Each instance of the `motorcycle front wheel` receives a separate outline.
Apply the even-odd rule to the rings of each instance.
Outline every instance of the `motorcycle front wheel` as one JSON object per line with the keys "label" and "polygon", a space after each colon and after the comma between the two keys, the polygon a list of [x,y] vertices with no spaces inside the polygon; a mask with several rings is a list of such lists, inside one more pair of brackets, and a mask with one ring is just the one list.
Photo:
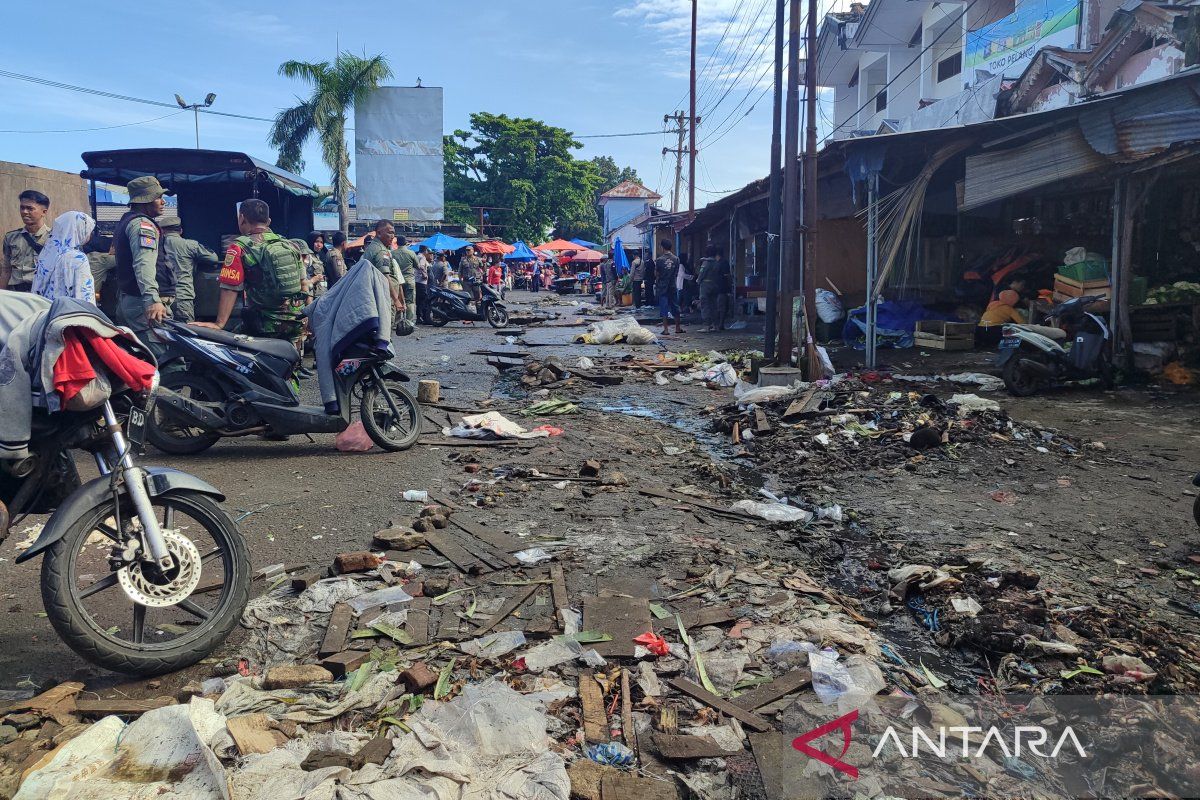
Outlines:
{"label": "motorcycle front wheel", "polygon": [[501,328],[507,325],[508,321],[508,312],[503,306],[495,303],[488,306],[487,315],[487,319],[493,328]]}
{"label": "motorcycle front wheel", "polygon": [[385,378],[381,383],[368,375],[362,382],[363,388],[360,415],[365,430],[374,443],[383,449],[395,452],[409,449],[421,434],[422,426],[422,410],[417,400],[401,382]]}
{"label": "motorcycle front wheel", "polygon": [[1017,352],[1003,365],[1002,378],[1008,391],[1013,395],[1019,397],[1027,397],[1035,394],[1043,387],[1044,379],[1032,370],[1022,366],[1023,355]]}
{"label": "motorcycle front wheel", "polygon": [[123,494],[119,509],[111,496],[76,519],[63,537],[45,552],[42,567],[42,597],[47,616],[60,637],[83,658],[113,671],[143,676],[157,675],[179,670],[203,659],[216,649],[237,625],[250,596],[251,564],[246,545],[232,518],[211,498],[196,492],[177,491],[151,499],[175,565],[164,572],[139,560],[116,571],[108,561],[125,547],[137,524],[132,502]]}

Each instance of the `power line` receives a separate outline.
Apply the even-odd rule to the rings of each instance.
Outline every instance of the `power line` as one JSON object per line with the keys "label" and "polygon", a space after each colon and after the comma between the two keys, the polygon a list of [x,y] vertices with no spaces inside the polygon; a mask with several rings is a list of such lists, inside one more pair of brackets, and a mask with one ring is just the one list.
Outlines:
{"label": "power line", "polygon": [[[101,90],[4,70],[0,70],[0,77],[29,82],[40,85],[118,100],[174,109],[176,104]],[[267,118],[202,108],[198,109],[200,113],[226,117],[271,123],[276,121],[272,118]],[[576,135],[577,139],[630,137],[636,136],[657,135],[662,131],[645,131],[610,134]],[[104,128],[77,129],[81,132],[106,129]],[[46,132],[76,132],[64,130],[62,131],[27,131],[31,133]],[[130,125],[143,124],[156,120],[147,120],[142,123],[130,123]],[[21,133],[26,131],[0,131],[11,133]]]}
{"label": "power line", "polygon": [[[734,64],[738,63],[740,55],[750,40],[751,35],[769,4],[771,0],[764,0],[753,19],[749,21],[745,29],[741,32],[739,44],[729,55],[718,69],[712,80],[698,95],[698,103],[710,98],[718,91],[715,87],[726,80],[723,76]],[[711,115],[743,76],[745,72],[762,51],[763,47],[773,30],[773,25],[767,27],[749,56],[727,84],[725,93],[712,106],[703,113]]]}
{"label": "power line", "polygon": [[[707,73],[708,69],[728,34],[741,8],[744,4],[745,0],[738,0],[737,4],[734,8],[719,39],[703,65],[698,75],[698,80],[702,80]],[[681,105],[688,95],[686,91],[683,96],[673,105],[677,107]]]}
{"label": "power line", "polygon": [[116,129],[146,124],[169,118],[183,113],[188,109],[179,109],[171,113],[150,119],[114,125],[87,128],[69,129],[30,130],[0,129],[0,134],[43,134],[64,133],[91,132]]}

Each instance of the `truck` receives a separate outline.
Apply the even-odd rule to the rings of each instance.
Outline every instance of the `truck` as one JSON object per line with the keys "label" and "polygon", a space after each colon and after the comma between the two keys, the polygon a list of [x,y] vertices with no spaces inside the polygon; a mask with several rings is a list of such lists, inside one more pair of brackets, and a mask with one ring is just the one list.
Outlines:
{"label": "truck", "polygon": [[[313,224],[313,203],[319,192],[313,184],[276,166],[241,152],[177,148],[142,148],[84,152],[82,158],[87,167],[80,174],[88,183],[93,218],[97,218],[97,181],[124,186],[134,178],[153,174],[165,188],[176,193],[178,214],[186,237],[196,240],[222,255],[229,242],[238,235],[237,214],[238,203],[250,197],[266,201],[271,210],[272,230],[290,238],[304,238],[311,232]],[[218,271],[194,275],[196,294],[195,309],[198,320],[215,319],[219,292]]]}

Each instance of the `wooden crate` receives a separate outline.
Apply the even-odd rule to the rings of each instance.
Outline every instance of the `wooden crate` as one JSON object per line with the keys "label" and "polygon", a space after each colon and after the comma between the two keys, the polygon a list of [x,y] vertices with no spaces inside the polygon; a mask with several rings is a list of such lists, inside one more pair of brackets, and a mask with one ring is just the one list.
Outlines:
{"label": "wooden crate", "polygon": [[940,320],[923,320],[916,323],[914,334],[914,345],[919,348],[927,348],[943,350],[973,350],[976,325],[972,323],[951,322]]}
{"label": "wooden crate", "polygon": [[1076,281],[1060,275],[1056,275],[1055,280],[1054,291],[1056,298],[1060,295],[1068,299],[1087,295],[1092,296],[1097,296],[1107,299],[1111,299],[1111,283],[1106,279],[1083,281]]}

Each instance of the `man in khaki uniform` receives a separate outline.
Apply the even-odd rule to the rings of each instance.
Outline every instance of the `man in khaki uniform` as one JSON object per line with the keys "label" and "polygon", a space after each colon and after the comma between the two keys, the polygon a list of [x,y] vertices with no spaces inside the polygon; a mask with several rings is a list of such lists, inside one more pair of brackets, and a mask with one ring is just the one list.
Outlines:
{"label": "man in khaki uniform", "polygon": [[398,311],[404,311],[405,305],[402,289],[404,280],[392,249],[395,238],[394,226],[386,220],[381,220],[376,223],[374,237],[364,250],[363,257],[372,263],[389,281],[394,308]]}
{"label": "man in khaki uniform", "polygon": [[175,294],[175,277],[161,243],[162,233],[155,219],[162,216],[165,206],[164,195],[170,194],[153,175],[133,179],[126,185],[130,198],[130,210],[119,220],[115,229],[114,242],[116,260],[115,275],[119,291],[118,312],[124,322],[140,339],[151,324],[159,323],[169,316],[168,306],[173,302]]}
{"label": "man in khaki uniform", "polygon": [[43,222],[51,204],[47,196],[35,190],[25,190],[18,197],[20,214],[24,227],[5,233],[0,251],[0,288],[14,291],[31,292],[36,260],[50,233],[50,228]]}
{"label": "man in khaki uniform", "polygon": [[162,243],[176,282],[175,301],[171,308],[171,317],[182,324],[195,321],[194,304],[195,297],[194,278],[196,270],[214,271],[221,261],[215,253],[197,241],[183,237],[180,217],[169,213],[156,220],[163,234]]}
{"label": "man in khaki uniform", "polygon": [[398,248],[393,252],[401,274],[406,319],[415,324],[416,318],[416,284],[417,256],[408,246],[408,242],[405,236],[397,236],[397,242]]}

